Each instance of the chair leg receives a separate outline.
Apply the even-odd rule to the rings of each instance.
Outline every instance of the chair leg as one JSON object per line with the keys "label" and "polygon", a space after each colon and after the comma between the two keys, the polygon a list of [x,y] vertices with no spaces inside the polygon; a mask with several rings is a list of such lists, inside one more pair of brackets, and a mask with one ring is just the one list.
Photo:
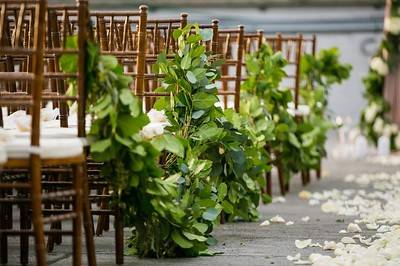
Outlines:
{"label": "chair leg", "polygon": [[43,218],[41,208],[41,195],[42,191],[41,186],[41,170],[40,159],[38,155],[31,155],[31,175],[32,191],[31,195],[32,199],[32,219],[34,234],[35,241],[36,261],[38,266],[42,266],[47,265],[46,258],[46,254],[44,233],[44,229]]}
{"label": "chair leg", "polygon": [[307,170],[302,170],[301,173],[302,184],[303,186],[307,185]]}
{"label": "chair leg", "polygon": [[82,256],[81,252],[82,252],[82,210],[83,205],[82,196],[82,188],[84,175],[83,174],[83,170],[81,165],[73,165],[73,185],[76,192],[76,196],[74,198],[73,211],[77,214],[73,221],[73,266],[80,266],[81,264]]}
{"label": "chair leg", "polygon": [[279,160],[277,163],[278,174],[280,190],[281,191],[281,195],[284,196],[286,192],[286,190],[285,179],[283,166],[281,161]]}
{"label": "chair leg", "polygon": [[272,196],[272,184],[271,171],[267,171],[269,172],[266,172],[266,193],[270,196]]}
{"label": "chair leg", "polygon": [[[3,264],[7,264],[8,260],[8,239],[6,234],[4,234],[0,233],[0,263]],[[2,203],[1,205],[0,203],[0,230],[3,229],[8,229],[9,218],[7,215],[7,208],[8,208],[7,204]],[[1,192],[1,196],[5,195],[3,194],[5,193]]]}
{"label": "chair leg", "polygon": [[[29,261],[29,236],[27,235],[21,235],[20,238],[20,261],[21,265],[27,265]],[[26,217],[29,217],[29,210],[27,205],[25,204],[21,204],[20,207],[20,228],[24,230],[29,229],[31,228],[31,224],[29,219]],[[23,193],[25,198],[26,197],[26,193]]]}
{"label": "chair leg", "polygon": [[122,211],[121,209],[117,207],[115,215],[114,225],[115,227],[115,240],[116,260],[116,264],[123,264],[124,262],[124,257],[123,253],[124,247],[124,235],[123,226],[124,228]]}
{"label": "chair leg", "polygon": [[321,162],[319,162],[319,165],[317,169],[316,170],[316,176],[318,180],[321,179]]}
{"label": "chair leg", "polygon": [[86,168],[83,172],[84,177],[83,184],[83,217],[83,221],[85,233],[86,249],[87,249],[88,263],[89,266],[96,266],[97,264],[95,254],[95,249],[93,233],[93,218],[91,214],[91,210],[90,206],[89,195],[88,181],[86,173],[87,173]]}

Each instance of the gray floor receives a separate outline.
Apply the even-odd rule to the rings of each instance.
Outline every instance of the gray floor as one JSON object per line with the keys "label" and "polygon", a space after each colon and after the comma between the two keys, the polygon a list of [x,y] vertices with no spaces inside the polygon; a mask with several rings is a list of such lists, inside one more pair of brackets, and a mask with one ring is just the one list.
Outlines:
{"label": "gray floor", "polygon": [[[260,207],[261,217],[260,221],[278,214],[287,220],[294,221],[295,225],[274,224],[263,227],[259,226],[260,222],[250,223],[236,223],[221,225],[215,230],[215,235],[219,242],[212,250],[224,253],[213,257],[206,257],[179,259],[140,259],[126,255],[125,260],[125,265],[253,265],[292,265],[286,258],[287,255],[294,255],[299,252],[294,245],[295,239],[303,239],[312,238],[314,242],[323,243],[324,240],[339,240],[338,231],[345,228],[349,222],[354,220],[349,217],[340,217],[329,214],[322,213],[319,206],[310,206],[298,197],[298,192],[303,189],[300,184],[298,176],[292,179],[291,192],[286,197],[286,203],[276,203]],[[310,191],[321,191],[325,189],[339,188],[337,189],[349,188],[349,184],[342,181],[343,177],[349,173],[370,173],[382,171],[393,172],[397,167],[386,167],[367,164],[363,162],[343,161],[334,161],[330,160],[324,163],[325,177],[318,182],[314,180],[306,189]],[[113,232],[109,231],[105,236],[95,238],[98,265],[114,265],[113,240]],[[52,265],[71,265],[70,243],[66,239],[65,243],[57,247],[53,253],[48,256]],[[18,242],[15,238],[10,244],[10,265],[17,265],[19,250]],[[321,248],[307,248],[301,252],[304,257],[313,252],[321,252]],[[310,221],[306,223],[300,220],[305,216],[310,216]],[[32,263],[34,263],[34,257],[30,256]],[[279,192],[275,186],[275,193]]]}

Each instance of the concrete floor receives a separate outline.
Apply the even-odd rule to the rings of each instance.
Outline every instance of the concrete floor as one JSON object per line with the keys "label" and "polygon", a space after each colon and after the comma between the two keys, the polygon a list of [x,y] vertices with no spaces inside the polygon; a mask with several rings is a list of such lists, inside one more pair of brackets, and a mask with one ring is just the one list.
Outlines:
{"label": "concrete floor", "polygon": [[[222,254],[211,257],[185,258],[179,259],[141,259],[130,256],[125,257],[125,265],[197,265],[203,265],[207,266],[214,265],[293,265],[286,259],[287,255],[294,255],[300,251],[294,245],[295,239],[304,239],[311,238],[315,242],[323,243],[324,240],[333,240],[338,241],[341,237],[337,232],[345,228],[353,219],[349,217],[340,217],[322,212],[319,206],[310,206],[304,201],[298,198],[298,192],[305,188],[300,185],[300,178],[296,176],[291,181],[291,191],[286,197],[286,203],[275,203],[260,207],[261,218],[260,222],[224,224],[217,227],[214,234],[219,241],[218,245],[212,248],[213,251],[222,252]],[[337,161],[329,160],[324,163],[325,178],[317,182],[313,177],[312,183],[305,189],[313,192],[335,188],[342,189],[350,187],[349,183],[345,183],[341,180],[349,173],[371,173],[383,171],[390,172],[395,172],[399,168],[368,164],[360,161]],[[98,265],[114,265],[113,232],[109,231],[102,237],[96,237],[95,241],[97,252]],[[50,265],[71,265],[71,257],[69,241],[65,239],[64,243],[56,248],[49,256]],[[293,221],[295,225],[287,226],[284,223],[261,227],[259,223],[278,214],[288,221]],[[16,238],[10,241],[10,265],[18,265],[19,244]],[[322,253],[320,248],[308,248],[301,251],[303,258],[314,252]],[[301,217],[310,216],[309,222],[302,222]],[[31,249],[30,261],[34,264],[33,248]],[[274,186],[276,195],[279,190]]]}

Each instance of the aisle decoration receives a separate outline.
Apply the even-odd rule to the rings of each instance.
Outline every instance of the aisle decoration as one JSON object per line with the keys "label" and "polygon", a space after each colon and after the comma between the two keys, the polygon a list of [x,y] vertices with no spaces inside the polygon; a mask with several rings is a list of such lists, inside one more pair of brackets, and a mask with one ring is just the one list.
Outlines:
{"label": "aisle decoration", "polygon": [[[260,200],[260,187],[259,182],[263,182],[263,173],[268,167],[264,151],[256,136],[239,115],[230,109],[224,111],[215,104],[219,101],[217,94],[217,86],[215,82],[219,77],[219,67],[222,62],[215,56],[211,56],[205,51],[205,47],[202,43],[210,40],[212,36],[211,32],[207,30],[200,30],[197,25],[188,25],[184,28],[173,31],[173,37],[178,40],[179,50],[173,60],[167,60],[165,55],[160,55],[154,70],[165,75],[164,84],[158,91],[165,91],[170,93],[171,97],[160,99],[156,102],[155,107],[161,110],[165,110],[171,124],[170,131],[180,138],[189,141],[182,159],[171,153],[167,154],[166,169],[171,174],[179,174],[182,197],[188,197],[194,208],[207,211],[200,217],[211,225],[216,221],[222,211],[228,220],[239,218],[246,220],[255,220],[258,216],[257,206]],[[157,140],[153,143],[158,146]],[[162,145],[158,148],[162,150]]]}
{"label": "aisle decoration", "polygon": [[[86,67],[88,98],[88,107],[93,119],[89,134],[91,156],[97,161],[104,163],[101,173],[102,177],[109,181],[112,189],[114,204],[122,209],[125,216],[125,226],[133,227],[132,236],[129,242],[130,248],[129,252],[144,256],[153,256],[157,257],[170,256],[194,256],[207,251],[207,246],[216,241],[208,235],[211,231],[206,223],[200,223],[197,218],[203,216],[205,221],[215,219],[218,213],[212,210],[203,211],[189,204],[190,193],[186,193],[183,197],[179,193],[177,183],[179,179],[178,175],[167,176],[158,163],[160,159],[160,153],[152,143],[142,137],[143,131],[149,122],[148,116],[142,112],[141,104],[130,89],[131,78],[123,74],[123,69],[114,56],[100,56],[98,47],[94,44],[87,43],[87,62]],[[170,134],[164,134],[164,148],[175,152],[176,156],[183,156],[183,148],[180,141]],[[60,59],[61,68],[67,72],[73,71],[76,66],[76,57],[67,54]],[[199,162],[193,162],[187,166],[198,174],[205,171],[206,165]],[[70,38],[67,44],[67,48],[76,48],[76,38]],[[71,79],[69,93],[74,94],[76,81]]]}
{"label": "aisle decoration", "polygon": [[333,85],[340,84],[349,78],[352,67],[351,64],[340,63],[340,53],[338,49],[334,48],[320,50],[318,54],[314,56],[310,54],[306,54],[302,57],[301,66],[301,81],[302,81],[300,93],[304,102],[310,109],[309,115],[305,116],[301,124],[298,129],[298,133],[300,137],[303,151],[306,151],[301,159],[302,163],[305,167],[315,169],[319,167],[320,161],[326,154],[325,146],[328,131],[336,127],[330,115],[328,108],[328,97]]}
{"label": "aisle decoration", "polygon": [[360,127],[362,131],[371,142],[377,145],[379,137],[386,136],[390,138],[392,149],[400,149],[400,134],[398,126],[390,121],[385,115],[390,110],[390,106],[384,98],[383,93],[385,76],[397,68],[400,57],[400,0],[393,0],[390,12],[390,16],[386,18],[384,24],[385,36],[380,45],[378,50],[371,60],[368,73],[364,79],[364,84],[365,88],[364,97],[367,101],[367,105],[361,113],[360,123]]}

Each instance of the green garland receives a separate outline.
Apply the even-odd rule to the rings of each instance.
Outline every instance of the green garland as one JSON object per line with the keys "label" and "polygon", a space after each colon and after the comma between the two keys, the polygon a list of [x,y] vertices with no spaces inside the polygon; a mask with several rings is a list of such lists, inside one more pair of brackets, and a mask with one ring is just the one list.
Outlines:
{"label": "green garland", "polygon": [[397,68],[400,60],[400,0],[393,0],[391,5],[390,16],[385,19],[384,27],[386,34],[380,45],[379,49],[371,60],[369,71],[363,81],[365,88],[364,96],[367,101],[367,105],[362,111],[360,119],[360,127],[362,131],[370,141],[376,145],[379,137],[383,135],[390,137],[392,149],[400,149],[400,135],[398,126],[390,121],[385,114],[390,111],[390,107],[383,95],[385,76]]}

